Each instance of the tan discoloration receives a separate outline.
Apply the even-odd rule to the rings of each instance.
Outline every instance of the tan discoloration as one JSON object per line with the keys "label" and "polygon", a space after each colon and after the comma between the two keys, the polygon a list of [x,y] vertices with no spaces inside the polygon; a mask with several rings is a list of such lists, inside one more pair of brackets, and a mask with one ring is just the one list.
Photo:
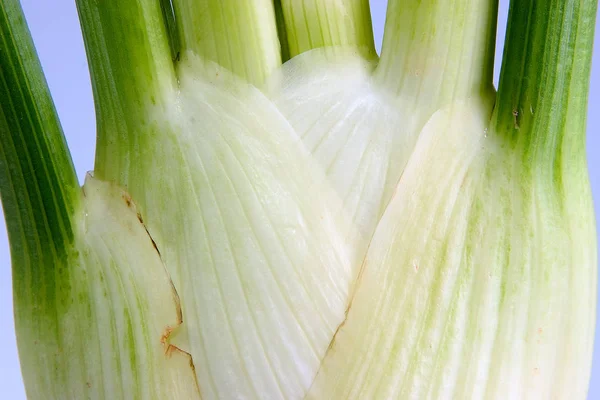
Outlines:
{"label": "tan discoloration", "polygon": [[122,197],[128,207],[131,207],[133,202],[132,199],[132,198],[128,193],[123,191],[122,193]]}

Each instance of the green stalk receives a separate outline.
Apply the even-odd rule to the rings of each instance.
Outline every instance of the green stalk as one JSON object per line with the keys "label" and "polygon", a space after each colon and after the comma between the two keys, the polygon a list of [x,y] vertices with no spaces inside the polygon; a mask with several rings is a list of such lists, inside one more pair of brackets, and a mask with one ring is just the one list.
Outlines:
{"label": "green stalk", "polygon": [[585,125],[594,31],[597,2],[593,0],[555,0],[537,1],[529,0],[511,3],[495,116],[496,120],[496,130],[523,148],[527,156],[536,159],[531,163],[547,171],[558,173],[565,163],[576,163],[585,168]]}
{"label": "green stalk", "polygon": [[8,0],[0,4],[0,122],[0,190],[11,247],[16,307],[21,307],[20,299],[33,299],[41,309],[52,309],[56,301],[54,286],[57,272],[53,267],[64,260],[66,247],[73,240],[72,219],[79,202],[79,187],[69,152],[18,1]]}
{"label": "green stalk", "polygon": [[173,0],[178,32],[182,51],[190,50],[202,57],[217,63],[258,86],[276,68],[281,64],[281,53],[278,40],[274,6],[272,0]]}
{"label": "green stalk", "polygon": [[[72,238],[70,222],[78,201],[78,184],[71,158],[32,42],[18,0],[9,0],[0,4],[0,82],[2,86],[0,100],[0,169],[0,185],[14,257],[29,247],[42,253],[49,251],[59,253]],[[38,237],[34,242],[31,235],[34,231]],[[39,246],[52,246],[43,250]]]}
{"label": "green stalk", "polygon": [[144,150],[146,140],[152,140],[153,131],[147,124],[151,116],[169,102],[164,98],[174,90],[176,82],[166,26],[163,17],[163,9],[160,1],[144,0],[121,1],[111,0],[99,2],[91,0],[77,0],[77,4],[90,68],[97,116],[97,132],[95,173],[98,178],[121,183],[127,182],[131,177],[135,156]]}
{"label": "green stalk", "polygon": [[463,97],[471,93],[491,89],[492,81],[497,10],[497,0],[455,0],[451,1],[429,0],[389,0],[380,63],[377,70],[378,79],[383,82],[384,86],[397,93],[418,98],[421,103],[441,105],[454,98]]}
{"label": "green stalk", "polygon": [[285,37],[281,38],[288,50],[289,58],[310,50],[316,48],[332,46],[355,46],[359,48],[369,57],[376,57],[369,5],[368,0],[352,0],[332,1],[310,0],[278,0],[282,11],[277,22],[285,27]]}
{"label": "green stalk", "polygon": [[[0,1],[0,193],[7,225],[12,261],[15,322],[18,331],[44,335],[48,343],[56,346],[60,340],[59,326],[55,318],[56,312],[66,306],[66,297],[63,291],[69,272],[65,267],[69,248],[74,239],[73,220],[80,203],[80,190],[67,146],[18,0]],[[34,380],[30,371],[38,366],[48,371],[47,379],[53,380],[64,373],[42,354],[28,350],[27,336],[19,335],[18,340],[25,384]]]}
{"label": "green stalk", "polygon": [[[595,310],[597,287],[597,257],[595,220],[585,152],[586,116],[597,0],[528,0],[511,2],[504,55],[497,100],[491,127],[514,160],[514,173],[523,185],[523,189],[512,189],[514,194],[521,191],[535,208],[540,226],[532,237],[539,241],[558,233],[562,235],[550,246],[545,247],[542,254],[549,260],[570,256],[569,261],[552,264],[550,260],[530,269],[532,298],[537,300],[530,305],[530,314],[536,316],[551,310],[553,320],[560,321],[561,343],[568,343],[556,354],[563,371],[553,376],[557,389],[551,393],[559,398],[584,398],[589,380],[595,323]],[[561,300],[553,300],[560,286],[565,288]],[[560,302],[568,305],[563,315],[558,312]],[[497,387],[503,380],[501,373],[497,373]],[[519,274],[519,269],[515,267],[513,274]],[[513,367],[507,362],[505,370]],[[553,279],[558,283],[548,285]]]}

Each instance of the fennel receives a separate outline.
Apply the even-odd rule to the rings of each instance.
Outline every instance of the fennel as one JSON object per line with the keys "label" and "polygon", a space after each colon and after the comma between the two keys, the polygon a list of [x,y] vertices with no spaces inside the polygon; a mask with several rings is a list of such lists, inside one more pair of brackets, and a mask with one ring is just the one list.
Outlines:
{"label": "fennel", "polygon": [[513,1],[498,93],[491,83],[497,4],[494,0],[390,0],[381,58],[375,54],[368,4],[362,0],[314,1],[307,0],[239,1],[77,0],[93,85],[98,125],[95,169],[79,189],[64,138],[17,0],[0,2],[0,117],[0,188],[11,244],[18,343],[27,395],[31,398],[514,398],[585,398],[589,379],[595,312],[597,254],[595,226],[584,149],[586,108],[596,5],[595,0]]}

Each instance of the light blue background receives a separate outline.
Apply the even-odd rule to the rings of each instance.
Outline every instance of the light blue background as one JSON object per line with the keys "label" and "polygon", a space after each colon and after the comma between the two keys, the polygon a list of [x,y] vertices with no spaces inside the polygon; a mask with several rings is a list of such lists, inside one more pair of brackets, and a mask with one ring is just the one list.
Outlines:
{"label": "light blue background", "polygon": [[[22,0],[22,4],[65,132],[79,177],[82,182],[85,173],[93,167],[95,132],[94,110],[87,66],[74,0]],[[12,314],[11,274],[9,252],[4,221],[0,217],[0,398],[20,400],[25,398],[19,367]],[[600,210],[600,23],[597,21],[589,104],[587,141],[589,169],[598,223]],[[385,18],[386,1],[371,0],[372,13],[376,42],[380,48]],[[600,340],[597,332],[589,399],[600,399]],[[500,15],[498,27],[496,66],[496,83],[498,76],[509,0],[500,0]]]}

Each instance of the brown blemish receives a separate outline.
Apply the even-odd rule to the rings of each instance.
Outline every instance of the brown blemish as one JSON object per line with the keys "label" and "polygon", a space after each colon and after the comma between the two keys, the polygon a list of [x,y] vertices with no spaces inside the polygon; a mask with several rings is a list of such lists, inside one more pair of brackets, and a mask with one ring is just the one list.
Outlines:
{"label": "brown blemish", "polygon": [[141,212],[137,211],[137,207],[134,202],[130,194],[122,190],[121,197],[125,202],[128,208],[133,209],[136,213],[137,218],[144,228],[154,247],[160,258],[161,254],[156,243],[148,230],[147,226],[145,224]]}
{"label": "brown blemish", "polygon": [[146,226],[142,221],[140,218],[140,221],[142,224],[147,233],[149,238],[150,238],[152,244],[157,253],[158,253],[159,257],[161,257],[161,254],[156,244],[156,243],[150,234]]}
{"label": "brown blemish", "polygon": [[518,130],[520,127],[518,121],[519,113],[518,109],[514,108],[512,112],[513,117],[514,121],[514,128]]}
{"label": "brown blemish", "polygon": [[165,351],[165,355],[170,356],[173,350],[173,348],[177,349],[177,347],[170,344],[169,342],[169,338],[174,329],[173,327],[169,326],[167,326],[163,332],[161,336],[160,341],[163,346]]}
{"label": "brown blemish", "polygon": [[194,377],[194,381],[198,394],[200,394],[200,388],[199,384],[195,370],[195,366],[193,360],[192,355],[178,347],[169,343],[169,339],[174,330],[178,327],[183,323],[181,309],[178,295],[175,288],[173,287],[174,292],[176,301],[176,310],[178,319],[175,327],[171,326],[166,326],[161,336],[160,341],[164,349],[164,353],[167,358],[172,357],[174,353],[184,356],[188,358],[189,366],[192,371],[192,376]]}
{"label": "brown blemish", "polygon": [[122,197],[125,202],[127,206],[127,207],[131,207],[132,203],[132,199],[130,195],[126,192],[122,192]]}
{"label": "brown blemish", "polygon": [[191,356],[190,354],[182,350],[178,347],[169,343],[169,338],[174,329],[176,329],[171,326],[167,326],[164,331],[161,337],[160,338],[160,344],[162,344],[164,349],[165,349],[165,356],[170,357],[174,354],[172,353],[177,351],[184,353]]}

